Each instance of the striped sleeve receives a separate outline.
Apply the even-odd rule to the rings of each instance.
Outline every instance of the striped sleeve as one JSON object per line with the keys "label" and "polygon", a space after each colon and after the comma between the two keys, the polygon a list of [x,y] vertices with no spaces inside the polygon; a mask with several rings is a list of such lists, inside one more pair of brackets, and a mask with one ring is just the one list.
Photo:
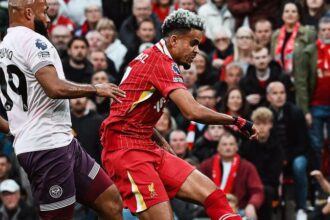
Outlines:
{"label": "striped sleeve", "polygon": [[163,97],[167,98],[170,92],[176,89],[182,88],[186,90],[186,86],[185,86],[177,64],[176,63],[167,61],[161,58],[157,61],[157,65],[154,69],[150,78],[151,84],[161,93]]}

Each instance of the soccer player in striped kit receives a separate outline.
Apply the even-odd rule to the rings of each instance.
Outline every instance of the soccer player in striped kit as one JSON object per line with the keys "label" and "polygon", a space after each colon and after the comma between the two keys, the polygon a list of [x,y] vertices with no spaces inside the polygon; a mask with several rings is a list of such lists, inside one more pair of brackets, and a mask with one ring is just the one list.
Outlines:
{"label": "soccer player in striped kit", "polygon": [[184,116],[188,119],[207,124],[237,125],[241,132],[253,138],[257,138],[257,132],[252,123],[244,119],[218,113],[198,104],[184,86],[178,65],[188,68],[198,52],[198,46],[202,39],[204,28],[204,23],[198,16],[188,11],[180,9],[167,17],[162,27],[164,38],[154,46],[146,50],[133,60],[127,68],[119,88],[126,92],[126,98],[120,98],[121,103],[112,103],[111,108],[111,114],[103,123],[101,129],[103,149],[102,157],[104,165],[108,173],[120,191],[125,206],[127,207],[141,219],[151,219],[164,220],[173,219],[169,199],[175,197],[181,198],[203,205],[208,215],[214,220],[237,220],[242,218],[231,210],[224,194],[213,182],[187,163],[160,147],[168,143],[153,140],[154,132],[153,128],[162,113],[162,109],[170,99],[177,105]]}

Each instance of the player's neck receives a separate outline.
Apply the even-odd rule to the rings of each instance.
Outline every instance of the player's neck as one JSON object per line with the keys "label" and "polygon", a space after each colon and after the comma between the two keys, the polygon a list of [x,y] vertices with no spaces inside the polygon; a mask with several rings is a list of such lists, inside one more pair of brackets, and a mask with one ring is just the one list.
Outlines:
{"label": "player's neck", "polygon": [[33,30],[33,26],[32,28],[31,26],[21,22],[11,22],[10,25],[10,27],[15,27],[22,26],[30,29]]}
{"label": "player's neck", "polygon": [[165,46],[168,51],[168,52],[173,60],[176,62],[174,56],[173,58],[172,48],[168,43],[168,41],[164,39],[165,41]]}

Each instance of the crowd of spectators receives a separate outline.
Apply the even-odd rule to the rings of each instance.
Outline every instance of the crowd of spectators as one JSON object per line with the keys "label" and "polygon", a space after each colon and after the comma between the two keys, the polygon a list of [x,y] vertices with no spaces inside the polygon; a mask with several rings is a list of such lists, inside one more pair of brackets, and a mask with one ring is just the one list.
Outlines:
{"label": "crowd of spectators", "polygon": [[[330,13],[329,0],[297,0],[293,1],[271,0],[46,0],[49,7],[47,12],[51,22],[49,26],[49,38],[60,54],[66,79],[75,82],[96,84],[104,81],[119,84],[130,61],[162,38],[161,25],[168,14],[179,8],[193,11],[205,19],[206,31],[200,46],[200,50],[189,69],[179,68],[186,86],[200,104],[219,112],[252,120],[260,130],[259,141],[248,140],[236,133],[234,126],[206,125],[185,119],[173,103],[169,102],[155,128],[167,139],[177,155],[193,165],[216,183],[226,194],[233,208],[247,219],[268,220],[272,218],[282,196],[279,189],[285,184],[284,179],[290,179],[294,187],[295,219],[326,219],[330,214],[330,203],[317,197],[323,193],[330,193],[330,184],[325,180],[329,178],[330,126]],[[34,211],[29,207],[33,205],[27,180],[23,170],[17,165],[12,146],[13,138],[0,134],[0,219],[37,219]],[[109,99],[101,97],[71,99],[72,132],[90,155],[100,162],[101,158],[101,147],[98,130],[103,119],[111,112]],[[191,219],[206,216],[201,207],[175,199],[172,203],[175,219]],[[7,0],[0,0],[0,43],[8,27]],[[90,210],[77,205],[75,219],[95,219],[95,214]],[[128,211],[124,210],[125,219],[135,219]],[[1,114],[5,116],[5,111],[1,108]]]}

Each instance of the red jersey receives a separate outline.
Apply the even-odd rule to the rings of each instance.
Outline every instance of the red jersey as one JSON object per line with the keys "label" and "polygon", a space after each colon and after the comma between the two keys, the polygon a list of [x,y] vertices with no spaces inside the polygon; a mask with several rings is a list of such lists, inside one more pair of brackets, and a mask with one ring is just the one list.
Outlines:
{"label": "red jersey", "polygon": [[311,101],[311,106],[325,106],[330,105],[330,70],[326,70],[322,71],[323,70],[318,70],[318,74],[314,92]]}
{"label": "red jersey", "polygon": [[156,14],[161,22],[164,22],[165,18],[169,15],[170,11],[170,6],[169,6],[164,10],[161,9],[157,3],[153,3],[153,7],[152,11]]}
{"label": "red jersey", "polygon": [[153,46],[146,50],[133,60],[129,64],[119,87],[122,90],[126,92],[126,97],[120,99],[122,103],[113,102],[111,106],[111,112],[108,118],[106,118],[102,124],[101,129],[102,143],[104,148],[111,150],[125,148],[142,148],[154,145],[154,143],[151,139],[153,132],[153,128],[162,114],[162,111],[168,101],[168,96],[171,91],[181,88],[186,89],[179,71],[178,65],[173,60],[165,45],[164,39]]}

